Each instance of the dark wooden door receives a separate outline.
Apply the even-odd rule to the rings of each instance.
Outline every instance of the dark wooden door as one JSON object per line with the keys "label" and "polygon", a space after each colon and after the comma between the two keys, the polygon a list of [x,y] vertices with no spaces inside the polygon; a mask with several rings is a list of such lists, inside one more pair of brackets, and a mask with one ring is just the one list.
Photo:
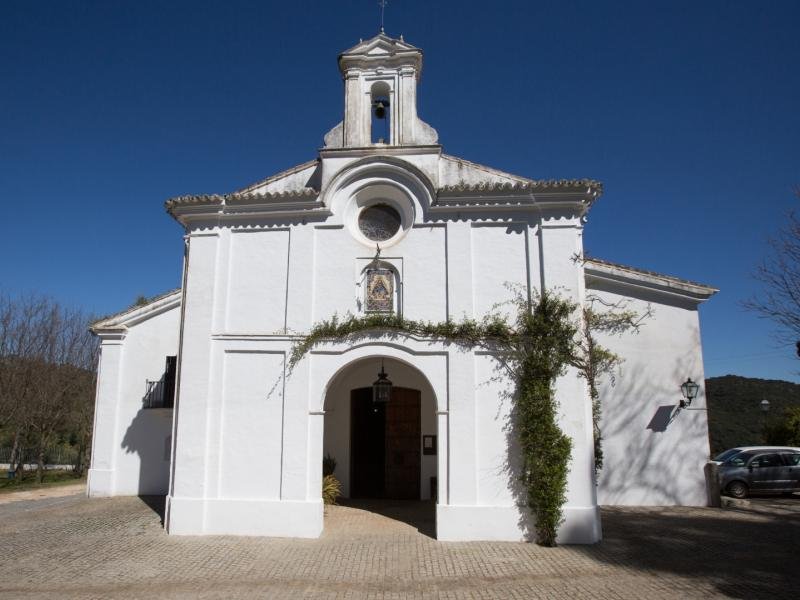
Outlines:
{"label": "dark wooden door", "polygon": [[420,498],[421,438],[420,391],[394,386],[390,402],[385,405],[373,405],[371,388],[356,389],[351,391],[351,496],[355,498],[362,497],[416,500]]}
{"label": "dark wooden door", "polygon": [[392,389],[392,399],[386,406],[386,473],[384,477],[386,498],[393,498],[409,500],[419,500],[420,454],[420,391],[397,387]]}

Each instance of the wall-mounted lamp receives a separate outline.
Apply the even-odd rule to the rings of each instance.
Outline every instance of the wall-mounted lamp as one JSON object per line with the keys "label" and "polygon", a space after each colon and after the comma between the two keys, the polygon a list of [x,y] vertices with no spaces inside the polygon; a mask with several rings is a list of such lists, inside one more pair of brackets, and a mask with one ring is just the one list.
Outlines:
{"label": "wall-mounted lamp", "polygon": [[388,403],[391,397],[392,384],[384,370],[383,359],[381,360],[381,370],[376,381],[372,384],[373,392],[373,402],[376,404],[384,404]]}
{"label": "wall-mounted lamp", "polygon": [[691,378],[688,378],[680,387],[683,397],[680,402],[680,407],[685,408],[691,405],[692,401],[696,398],[699,388],[698,384],[692,381]]}

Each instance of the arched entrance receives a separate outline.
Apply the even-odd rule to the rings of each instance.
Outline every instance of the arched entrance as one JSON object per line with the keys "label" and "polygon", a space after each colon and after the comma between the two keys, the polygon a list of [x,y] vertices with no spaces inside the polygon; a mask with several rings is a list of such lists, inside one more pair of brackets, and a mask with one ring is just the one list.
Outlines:
{"label": "arched entrance", "polygon": [[[323,455],[337,461],[334,474],[341,483],[343,497],[354,499],[431,500],[437,496],[437,428],[436,399],[430,383],[420,371],[408,363],[393,358],[376,356],[358,360],[344,367],[330,383],[325,397]],[[393,385],[390,400],[384,404],[373,402],[372,384],[377,378],[382,365]]]}

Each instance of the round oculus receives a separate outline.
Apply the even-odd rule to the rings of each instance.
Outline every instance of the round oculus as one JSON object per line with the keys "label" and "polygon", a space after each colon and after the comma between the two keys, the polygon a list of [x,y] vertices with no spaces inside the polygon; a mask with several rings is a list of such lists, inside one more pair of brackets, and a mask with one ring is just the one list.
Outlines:
{"label": "round oculus", "polygon": [[400,229],[402,222],[402,218],[398,211],[391,206],[387,204],[380,203],[369,206],[363,209],[358,216],[358,226],[361,233],[368,239],[372,241],[379,242],[385,241],[391,239]]}

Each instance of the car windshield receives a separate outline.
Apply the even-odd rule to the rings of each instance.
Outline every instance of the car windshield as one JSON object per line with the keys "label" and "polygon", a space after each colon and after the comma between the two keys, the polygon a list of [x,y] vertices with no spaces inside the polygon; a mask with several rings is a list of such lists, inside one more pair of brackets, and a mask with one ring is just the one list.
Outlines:
{"label": "car windshield", "polygon": [[730,449],[725,451],[714,458],[713,461],[724,462],[733,456],[741,452],[741,449],[736,448]]}

